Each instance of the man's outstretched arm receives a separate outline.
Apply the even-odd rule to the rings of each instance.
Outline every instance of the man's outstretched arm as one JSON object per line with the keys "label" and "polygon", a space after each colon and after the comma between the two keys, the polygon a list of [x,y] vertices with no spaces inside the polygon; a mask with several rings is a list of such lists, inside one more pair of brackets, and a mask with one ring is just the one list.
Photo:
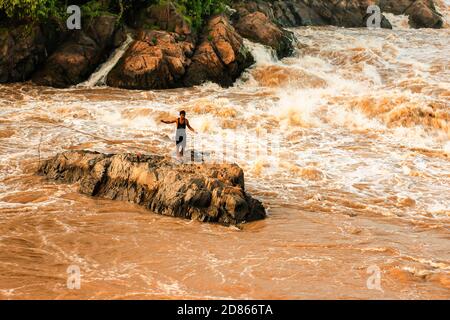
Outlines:
{"label": "man's outstretched arm", "polygon": [[178,121],[174,120],[168,120],[170,121],[165,120],[161,120],[162,123],[169,124],[175,123]]}

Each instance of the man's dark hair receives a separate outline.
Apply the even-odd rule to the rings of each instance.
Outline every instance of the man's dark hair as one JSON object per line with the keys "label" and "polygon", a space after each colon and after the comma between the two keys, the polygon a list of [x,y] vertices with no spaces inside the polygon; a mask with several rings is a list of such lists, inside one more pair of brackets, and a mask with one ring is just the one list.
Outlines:
{"label": "man's dark hair", "polygon": [[180,112],[180,117],[182,115],[186,116],[186,112],[183,110],[181,111]]}

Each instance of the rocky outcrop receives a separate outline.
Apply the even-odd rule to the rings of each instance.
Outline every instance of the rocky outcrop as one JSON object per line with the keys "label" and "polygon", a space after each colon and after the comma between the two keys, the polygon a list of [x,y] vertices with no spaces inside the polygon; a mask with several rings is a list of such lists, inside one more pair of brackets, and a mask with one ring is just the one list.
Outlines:
{"label": "rocky outcrop", "polygon": [[[332,25],[344,27],[365,27],[367,18],[367,9],[369,5],[376,4],[380,6],[382,12],[398,14],[396,15],[404,14],[410,17],[410,23],[411,27],[418,28],[424,27],[433,28],[438,28],[442,27],[443,23],[442,17],[437,12],[432,0],[352,0],[330,1],[304,0],[294,0],[274,1],[254,0],[252,1],[236,1],[234,6],[238,12],[245,10],[248,12],[254,12],[259,11],[264,13],[272,20],[285,27],[316,25]],[[382,20],[381,27],[386,28],[391,28],[390,22],[382,15]]]}
{"label": "rocky outcrop", "polygon": [[52,52],[56,43],[63,34],[53,31],[53,26],[46,28],[40,25],[33,24],[21,25],[7,29],[8,28],[0,28],[0,83],[24,81],[28,80],[32,74],[46,59],[48,54]]}
{"label": "rocky outcrop", "polygon": [[[27,20],[14,21],[0,12],[0,83],[32,80],[37,84],[58,87],[68,87],[85,81],[108,56],[114,48],[119,46],[127,38],[126,33],[140,34],[108,78],[108,85],[132,89],[160,89],[198,85],[208,81],[215,82],[223,86],[230,86],[254,60],[243,44],[241,36],[274,48],[280,58],[291,55],[293,48],[291,33],[283,29],[284,27],[333,25],[343,27],[366,27],[368,5],[378,4],[383,12],[408,16],[412,28],[442,28],[444,19],[437,11],[433,0],[345,0],[333,1],[311,0],[236,0],[231,2],[231,24],[226,14],[211,17],[200,35],[191,27],[186,16],[182,6],[166,1],[150,6],[144,1],[137,1],[135,5],[122,7],[124,25],[117,30],[117,16],[106,13],[90,18],[83,19],[82,30],[74,31],[63,30],[50,20],[41,24],[27,24]],[[382,15],[381,28],[393,28],[387,18]],[[112,2],[104,1],[103,8],[115,7]]]}
{"label": "rocky outcrop", "polygon": [[390,12],[399,15],[405,15],[409,16],[409,23],[411,27],[416,28],[441,28],[443,25],[443,20],[441,15],[437,11],[433,1],[429,0],[398,0],[394,1],[386,0],[380,0],[378,2],[381,9],[386,12]]}
{"label": "rocky outcrop", "polygon": [[225,15],[217,15],[210,19],[202,33],[199,46],[196,49],[191,64],[187,70],[186,74],[183,81],[185,86],[190,86],[199,85],[207,81],[211,81],[219,84],[224,87],[231,86],[247,67],[251,66],[254,62],[254,58],[244,45],[242,37],[238,34]]}
{"label": "rocky outcrop", "polygon": [[77,84],[87,79],[89,76],[108,55],[113,45],[116,26],[117,17],[112,15],[104,14],[89,20],[84,24],[81,30],[74,31],[73,35],[56,50],[49,58],[46,62],[43,68],[33,75],[33,81],[38,84],[62,88]]}
{"label": "rocky outcrop", "polygon": [[43,163],[39,169],[39,174],[44,175],[50,179],[67,183],[79,183],[79,191],[84,194],[92,196],[115,200],[129,201],[140,205],[156,213],[169,216],[179,217],[207,222],[217,222],[225,225],[236,224],[262,219],[266,216],[265,210],[261,202],[253,198],[245,191],[243,170],[234,164],[175,164],[170,159],[160,156],[143,156],[139,158],[132,154],[103,154],[87,151],[70,151],[59,154]]}
{"label": "rocky outcrop", "polygon": [[178,34],[187,38],[191,41],[189,38],[194,36],[194,33],[189,23],[183,15],[172,2],[168,1],[166,3],[160,4],[152,5],[136,13],[135,17],[129,21],[131,27],[138,29],[155,29],[162,30]]}
{"label": "rocky outcrop", "polygon": [[[267,15],[270,19],[284,27],[307,26],[313,26],[332,25],[344,27],[366,27],[367,12],[368,6],[373,2],[369,0],[337,1],[333,2],[329,1],[292,0],[267,2],[262,0],[255,0],[253,1],[238,2],[238,12],[246,11],[251,12],[255,12],[260,11]],[[388,20],[383,15],[381,27],[386,28],[392,28]]]}
{"label": "rocky outcrop", "polygon": [[325,25],[327,24],[317,12],[301,1],[290,0],[286,1],[272,1],[272,2],[260,0],[255,0],[251,1],[235,1],[234,7],[240,16],[244,16],[249,13],[262,12],[274,22],[285,27],[303,26],[316,25]]}
{"label": "rocky outcrop", "polygon": [[[243,40],[224,15],[215,16],[209,22],[201,36],[199,44],[195,50],[195,43],[191,30],[184,25],[184,20],[180,20],[172,25],[157,19],[161,16],[165,17],[164,11],[159,11],[162,6],[151,6],[135,25],[155,24],[158,20],[162,27],[177,30],[179,33],[162,30],[141,29],[137,38],[108,76],[107,85],[129,89],[161,89],[199,85],[210,80],[223,86],[231,86],[246,68],[253,64],[254,60],[243,44]],[[283,46],[279,50],[286,50]]]}
{"label": "rocky outcrop", "polygon": [[234,26],[241,36],[270,47],[274,49],[280,59],[292,55],[294,49],[293,44],[294,38],[292,33],[279,27],[274,23],[263,13],[259,11],[247,14],[242,10]]}
{"label": "rocky outcrop", "polygon": [[187,66],[191,63],[190,57],[193,55],[194,44],[188,41],[184,41],[178,34],[165,31],[145,30],[138,35],[137,40],[133,42],[124,55],[110,73],[107,78],[107,84],[110,86],[131,89],[161,89],[177,87],[182,85],[181,80],[185,74]]}

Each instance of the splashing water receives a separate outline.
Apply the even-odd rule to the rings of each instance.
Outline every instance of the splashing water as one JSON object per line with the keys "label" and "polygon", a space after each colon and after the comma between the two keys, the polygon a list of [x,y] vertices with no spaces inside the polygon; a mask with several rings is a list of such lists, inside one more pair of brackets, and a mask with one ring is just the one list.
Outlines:
{"label": "splashing water", "polygon": [[106,84],[106,80],[109,72],[113,69],[117,63],[123,56],[130,45],[134,39],[128,33],[126,37],[121,46],[116,49],[111,55],[108,60],[104,63],[90,76],[88,80],[78,85],[80,87],[87,87],[102,86]]}
{"label": "splashing water", "polygon": [[[212,83],[193,88],[161,91],[132,91],[109,88],[76,88],[61,90],[18,84],[0,86],[0,247],[0,298],[262,298],[449,298],[450,286],[449,274],[450,266],[448,231],[450,220],[450,111],[449,30],[379,30],[328,28],[293,28],[298,44],[296,56],[278,61],[266,47],[246,42],[258,62],[231,88],[223,89]],[[269,219],[244,226],[241,230],[151,215],[134,205],[88,198],[76,193],[76,187],[54,184],[33,175],[38,163],[38,147],[42,159],[66,149],[89,149],[104,152],[129,152],[170,153],[173,149],[173,127],[161,125],[159,120],[176,115],[180,109],[186,110],[191,124],[202,133],[187,144],[197,149],[201,142],[208,153],[228,150],[226,159],[237,162],[245,169],[247,188],[268,207]],[[66,289],[67,266],[76,264],[81,268],[83,282],[80,290],[72,291]],[[383,292],[366,288],[367,269],[374,264],[381,269]],[[254,148],[264,149],[267,144],[276,146],[275,152],[259,153]],[[225,138],[225,147],[214,149]]]}

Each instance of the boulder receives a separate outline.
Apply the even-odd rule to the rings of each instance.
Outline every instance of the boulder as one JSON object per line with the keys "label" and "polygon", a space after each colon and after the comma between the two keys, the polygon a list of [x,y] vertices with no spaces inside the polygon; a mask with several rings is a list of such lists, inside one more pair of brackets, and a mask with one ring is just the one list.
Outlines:
{"label": "boulder", "polygon": [[59,47],[56,50],[48,59],[42,69],[37,72],[33,75],[33,80],[36,84],[64,88],[80,83],[87,79],[92,72],[106,59],[112,48],[114,43],[114,35],[116,28],[117,17],[112,15],[104,14],[89,20],[84,24],[82,29],[74,31],[71,37]]}
{"label": "boulder", "polygon": [[64,34],[56,32],[54,26],[48,25],[48,28],[37,24],[28,24],[26,25],[20,25],[9,28],[0,28],[0,83],[27,81],[39,66],[43,64],[48,54],[52,52],[55,45]]}
{"label": "boulder", "polygon": [[442,16],[437,12],[435,7],[433,1],[415,1],[412,5],[405,10],[404,14],[409,16],[409,23],[411,27],[416,28],[442,28],[444,23]]}
{"label": "boulder", "polygon": [[[365,27],[367,26],[366,22],[368,17],[367,10],[370,5],[375,3],[371,0],[348,0],[338,1],[334,3],[327,1],[318,1],[306,0],[302,1],[313,10],[328,24],[341,27],[355,28],[356,27]],[[383,14],[380,27],[385,28],[392,29],[392,26]]]}
{"label": "boulder", "polygon": [[164,3],[152,5],[138,12],[134,18],[130,21],[130,25],[134,28],[139,29],[147,29],[162,30],[179,34],[188,38],[193,36],[193,31],[190,25],[184,16],[171,1],[167,1]]}
{"label": "boulder", "polygon": [[271,47],[276,51],[279,58],[283,58],[292,54],[294,50],[293,44],[294,38],[292,33],[279,27],[275,24],[262,12],[257,11],[245,15],[239,18],[235,25],[236,30],[244,37],[267,46]]}
{"label": "boulder", "polygon": [[249,13],[262,12],[275,23],[283,27],[310,26],[320,26],[330,24],[330,22],[323,18],[323,16],[330,17],[332,16],[329,10],[320,7],[320,5],[327,7],[327,2],[323,3],[320,1],[315,1],[313,2],[297,0],[277,1],[270,2],[259,0],[255,0],[251,1],[237,1],[234,5],[239,16],[244,16]]}
{"label": "boulder", "polygon": [[405,15],[409,16],[409,23],[411,27],[416,28],[443,28],[443,18],[437,11],[433,1],[431,0],[380,0],[377,2],[383,12],[389,12],[398,15]]}
{"label": "boulder", "polygon": [[110,86],[131,89],[163,89],[177,87],[182,85],[181,80],[185,73],[187,67],[191,62],[190,58],[193,53],[194,46],[192,42],[184,41],[178,34],[165,31],[149,30],[144,30],[139,33],[136,41],[132,43],[124,55],[108,75],[106,83]]}
{"label": "boulder", "polygon": [[[382,12],[391,13],[398,15],[404,14],[410,16],[410,23],[411,27],[416,28],[426,27],[431,28],[441,28],[443,25],[443,19],[436,9],[433,0],[351,0],[331,1],[309,0],[294,0],[274,1],[252,0],[250,1],[235,1],[233,5],[237,12],[237,14],[241,16],[258,11],[262,12],[274,22],[284,27],[304,26],[315,25],[313,26],[329,25],[333,25],[341,27],[366,27],[367,13],[368,6],[375,4],[379,5]],[[383,14],[381,28],[393,28]]]}
{"label": "boulder", "polygon": [[296,26],[322,26],[327,24],[318,13],[304,3],[300,1],[287,2],[283,1],[275,1],[274,4],[274,15],[276,20],[281,22],[283,25],[291,27]]}
{"label": "boulder", "polygon": [[201,40],[199,45],[196,49],[191,63],[186,72],[184,79],[184,86],[190,86],[199,85],[207,81],[211,81],[226,87],[233,85],[234,81],[240,76],[245,69],[254,63],[254,58],[244,45],[242,37],[238,34],[225,15],[216,15],[209,20],[201,36]]}
{"label": "boulder", "polygon": [[132,154],[104,154],[87,151],[70,151],[59,154],[41,164],[38,173],[50,179],[66,183],[79,183],[79,190],[82,194],[114,200],[129,201],[140,205],[158,214],[207,222],[214,222],[226,225],[233,225],[265,218],[266,212],[261,202],[253,198],[245,191],[244,174],[241,168],[235,164],[176,164],[166,157],[153,155],[149,155],[138,157]]}

